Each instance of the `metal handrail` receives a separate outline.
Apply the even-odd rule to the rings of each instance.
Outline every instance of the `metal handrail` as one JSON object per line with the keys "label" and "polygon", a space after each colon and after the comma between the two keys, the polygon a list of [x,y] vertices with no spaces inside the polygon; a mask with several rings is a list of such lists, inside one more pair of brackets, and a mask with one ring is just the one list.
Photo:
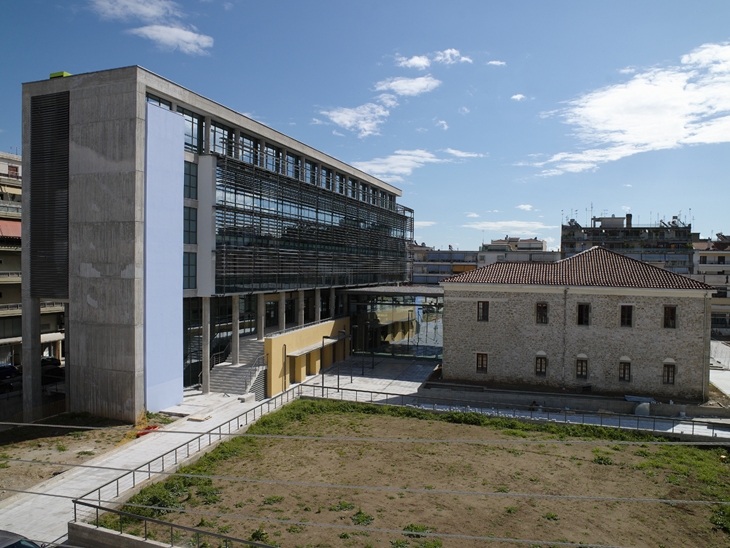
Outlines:
{"label": "metal handrail", "polygon": [[[647,431],[662,435],[671,434],[685,434],[697,436],[717,437],[719,433],[730,437],[730,425],[725,426],[707,421],[699,421],[667,417],[632,415],[617,413],[584,412],[543,406],[528,406],[516,404],[506,404],[449,398],[426,396],[419,394],[402,394],[346,388],[341,388],[311,384],[301,384],[299,397],[306,396],[318,398],[344,400],[344,393],[355,393],[354,402],[373,403],[384,403],[397,406],[420,406],[427,405],[436,411],[479,412],[485,414],[524,420],[533,420],[555,422],[561,422],[565,424],[581,424],[613,428]],[[698,427],[705,427],[708,431],[707,435],[697,431]],[[333,392],[341,394],[339,398],[330,396]],[[570,419],[574,417],[581,417],[580,422]],[[684,431],[678,426],[684,426],[690,431]],[[595,417],[597,422],[587,420]],[[618,425],[610,424],[617,421]],[[362,394],[364,398],[358,398]]]}
{"label": "metal handrail", "polygon": [[100,511],[104,513],[112,513],[119,516],[119,533],[124,534],[122,517],[127,517],[144,522],[144,540],[148,540],[148,523],[163,526],[170,529],[170,546],[174,546],[175,530],[190,533],[196,537],[200,546],[200,536],[208,536],[220,540],[225,547],[230,542],[264,548],[275,548],[271,545],[237,538],[196,528],[179,525],[170,522],[142,516],[135,514],[80,501],[74,501],[74,522],[78,521],[76,504],[94,509],[96,510],[94,523],[95,527],[100,528],[99,521],[99,517]]}
{"label": "metal handrail", "polygon": [[[526,420],[586,425],[651,432],[662,435],[675,434],[715,437],[724,433],[723,438],[730,437],[730,426],[724,427],[705,421],[690,421],[666,417],[628,415],[617,413],[587,413],[554,408],[503,404],[426,396],[419,394],[402,394],[310,384],[299,384],[194,438],[81,496],[73,501],[74,505],[79,504],[85,499],[98,501],[99,506],[103,500],[116,499],[126,490],[134,488],[139,483],[151,479],[153,475],[178,466],[183,460],[213,445],[214,439],[218,442],[258,419],[285,404],[305,396],[316,398],[344,400],[347,393],[353,394],[355,402],[414,407],[435,411],[476,412],[487,415]],[[706,428],[707,433],[697,432],[697,426]],[[333,392],[340,397],[332,397]],[[73,514],[76,520],[76,507]]]}
{"label": "metal handrail", "polygon": [[[126,490],[136,487],[138,483],[150,479],[153,475],[178,466],[181,461],[213,445],[214,441],[218,442],[229,435],[254,422],[262,416],[299,397],[298,392],[300,388],[298,385],[267,400],[220,425],[215,427],[151,460],[144,463],[132,470],[75,499],[74,502],[84,499],[101,501],[110,498],[117,498]],[[108,496],[103,496],[109,490]]]}
{"label": "metal handrail", "polygon": [[293,332],[298,330],[307,328],[313,326],[340,319],[347,318],[349,315],[343,314],[319,320],[287,328],[279,331],[267,333],[267,338],[270,337]]}

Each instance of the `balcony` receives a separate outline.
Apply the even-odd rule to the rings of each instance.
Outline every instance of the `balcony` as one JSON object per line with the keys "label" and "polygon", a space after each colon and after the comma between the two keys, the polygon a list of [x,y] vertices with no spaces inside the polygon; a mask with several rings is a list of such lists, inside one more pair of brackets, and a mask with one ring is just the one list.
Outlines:
{"label": "balcony", "polygon": [[[0,317],[14,316],[18,316],[22,315],[22,303],[9,303],[7,304],[0,304]],[[59,313],[64,311],[65,302],[47,301],[42,301],[40,305],[41,314]]]}
{"label": "balcony", "polygon": [[0,271],[0,284],[17,284],[21,283],[21,271]]}

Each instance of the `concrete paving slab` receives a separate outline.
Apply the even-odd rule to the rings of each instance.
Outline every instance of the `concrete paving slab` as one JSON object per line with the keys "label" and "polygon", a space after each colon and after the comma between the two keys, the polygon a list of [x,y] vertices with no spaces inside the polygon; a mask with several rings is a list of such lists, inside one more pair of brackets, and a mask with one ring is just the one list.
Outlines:
{"label": "concrete paving slab", "polygon": [[[156,431],[128,443],[84,463],[85,468],[73,468],[28,490],[38,494],[18,494],[0,502],[0,529],[7,529],[43,542],[62,542],[67,535],[67,524],[73,517],[72,498],[77,498],[124,474],[120,470],[129,470],[153,460],[205,432],[225,423],[257,405],[257,402],[243,403],[235,398],[227,397],[224,402],[221,395],[206,395],[205,397],[191,396],[193,403],[187,404],[208,414],[212,417],[204,422],[193,422],[183,419],[166,426],[160,431]],[[92,469],[87,466],[107,467],[112,469]],[[211,404],[208,409],[203,408],[206,403]]]}
{"label": "concrete paving slab", "polygon": [[712,384],[726,395],[730,397],[730,370],[726,370],[710,369],[710,380],[711,384]]}

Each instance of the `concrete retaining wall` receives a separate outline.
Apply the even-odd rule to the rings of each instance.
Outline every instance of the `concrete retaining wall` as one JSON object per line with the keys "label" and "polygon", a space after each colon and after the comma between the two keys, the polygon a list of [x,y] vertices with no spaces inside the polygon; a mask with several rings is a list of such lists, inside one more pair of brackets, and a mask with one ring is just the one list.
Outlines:
{"label": "concrete retaining wall", "polygon": [[[453,389],[444,384],[432,383],[425,383],[418,391],[419,395],[425,397],[506,406],[514,406],[529,407],[534,401],[543,408],[560,409],[568,408],[574,411],[597,412],[601,411],[624,414],[633,414],[637,403],[616,399],[584,395],[567,395],[537,392],[525,392],[490,390],[473,391],[473,387],[459,387]],[[680,412],[684,412],[686,417],[693,418],[707,417],[722,418],[730,418],[730,409],[722,408],[712,408],[693,405],[674,405],[660,404],[650,404],[650,416],[678,417]]]}
{"label": "concrete retaining wall", "polygon": [[98,528],[92,525],[78,522],[69,522],[68,527],[68,544],[82,548],[153,548],[170,547],[170,543],[165,543],[149,540],[145,540],[138,537],[117,532],[102,528]]}

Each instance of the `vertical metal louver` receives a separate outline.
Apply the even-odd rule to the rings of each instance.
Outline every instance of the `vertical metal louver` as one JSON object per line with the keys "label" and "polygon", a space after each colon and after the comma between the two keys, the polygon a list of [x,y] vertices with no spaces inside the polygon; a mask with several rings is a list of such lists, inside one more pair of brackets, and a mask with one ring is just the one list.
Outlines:
{"label": "vertical metal louver", "polygon": [[68,219],[69,173],[69,91],[32,97],[30,121],[31,130],[30,147],[30,210],[31,228],[30,232],[31,296],[48,299],[68,299],[69,223]]}

